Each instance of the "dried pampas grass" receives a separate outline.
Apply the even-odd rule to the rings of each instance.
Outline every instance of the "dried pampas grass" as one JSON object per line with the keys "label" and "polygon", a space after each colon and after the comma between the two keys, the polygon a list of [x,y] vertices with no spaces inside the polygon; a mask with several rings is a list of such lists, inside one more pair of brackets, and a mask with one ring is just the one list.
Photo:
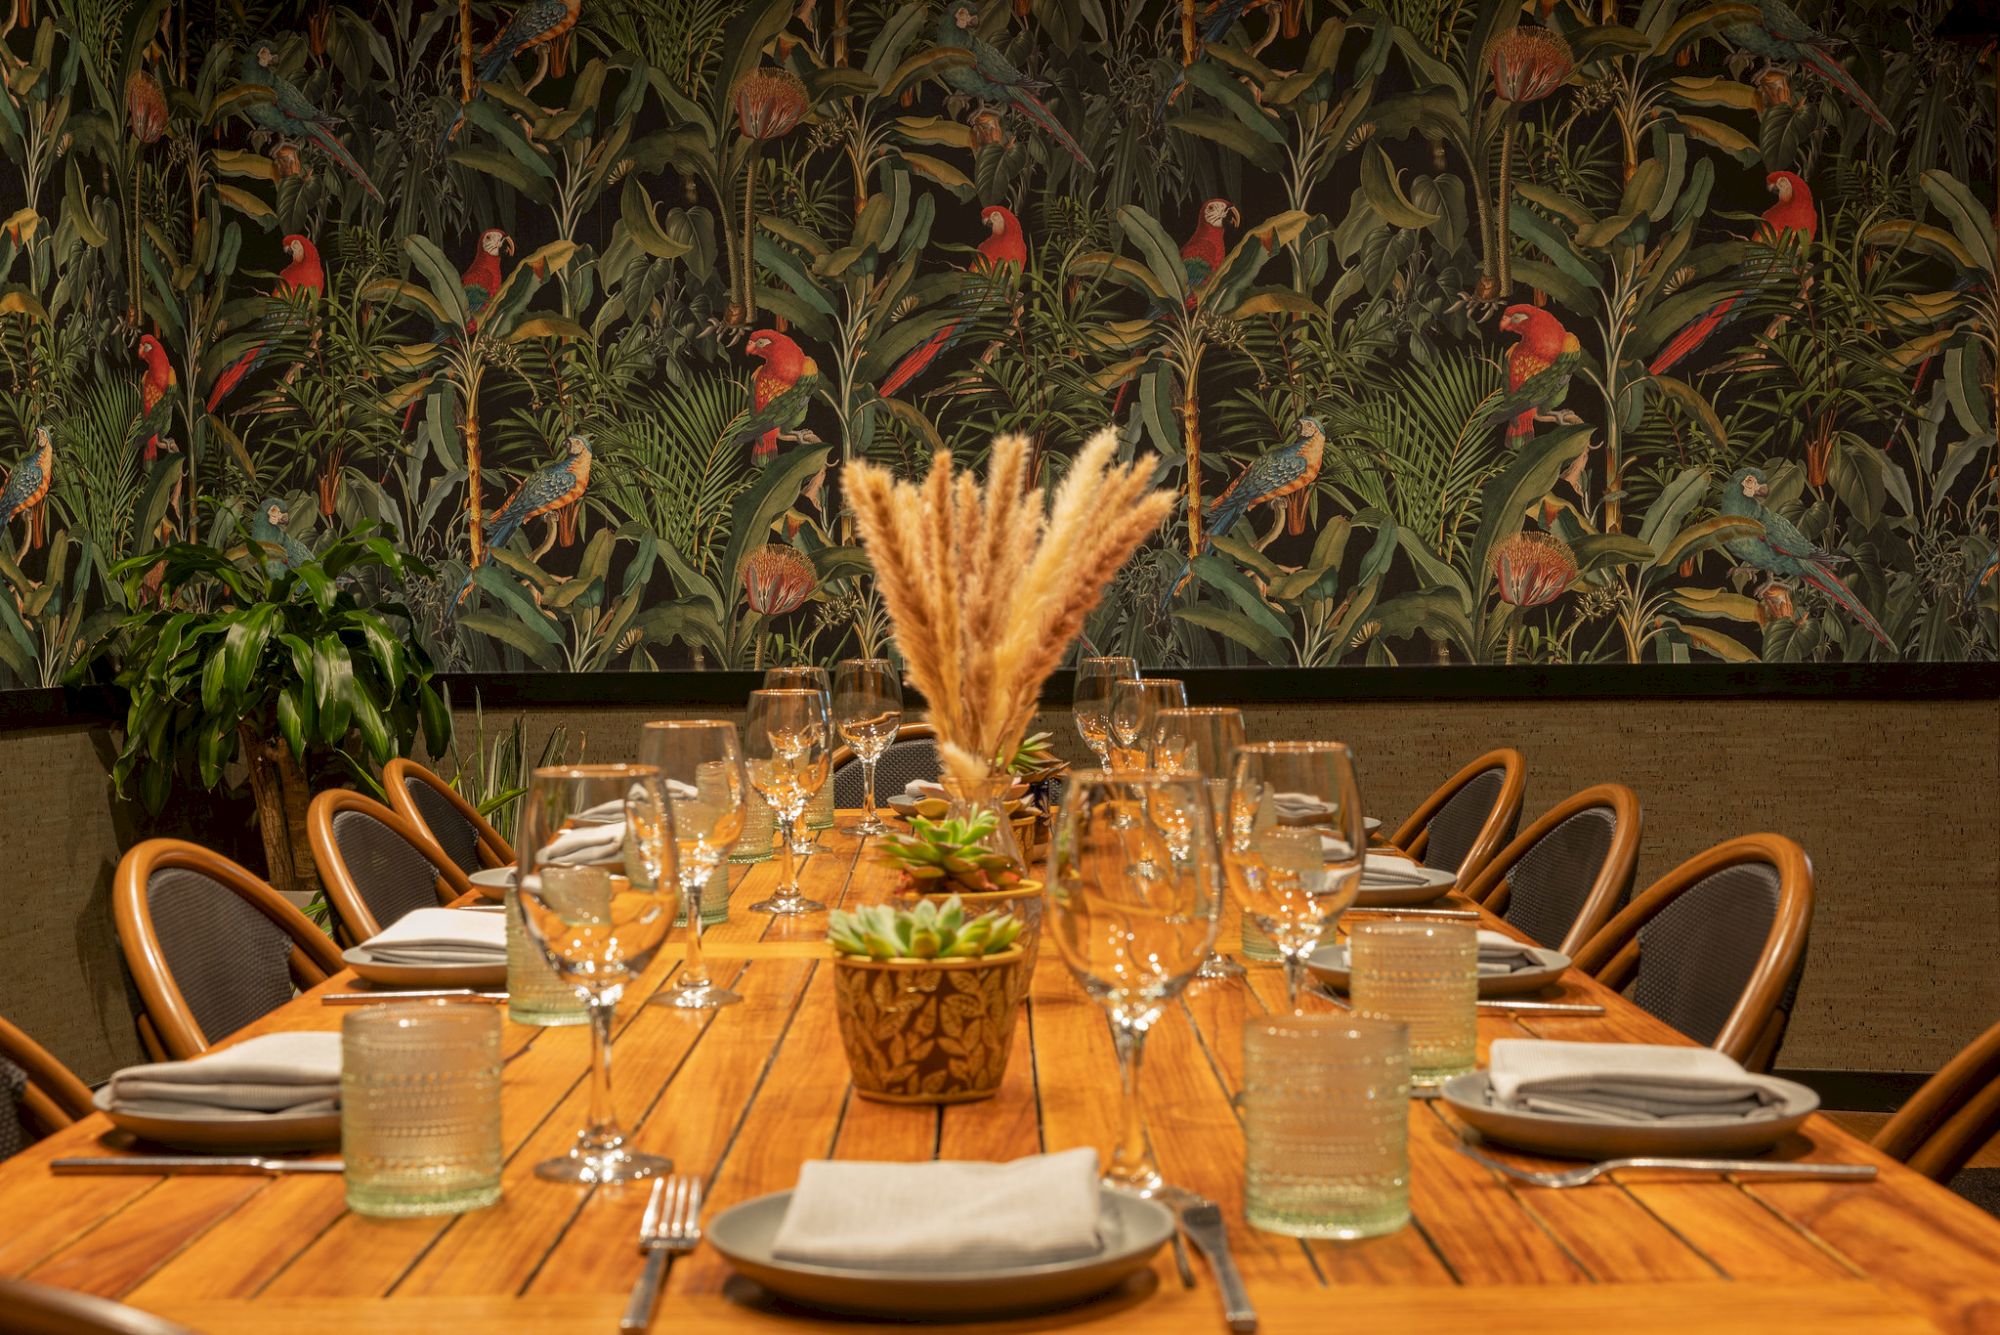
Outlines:
{"label": "dried pampas grass", "polygon": [[886,469],[864,463],[849,464],[844,487],[912,681],[927,698],[946,770],[964,780],[983,778],[1014,753],[1035,711],[1043,683],[1060,662],[1119,568],[1174,509],[1174,493],[1150,490],[1151,456],[1124,467],[1113,462],[1115,436],[1105,429],[1086,442],[1051,502],[1042,488],[1028,489],[1029,442],[1018,434],[996,438],[983,488],[969,471],[955,471],[949,451],[938,452],[923,483],[898,483]]}

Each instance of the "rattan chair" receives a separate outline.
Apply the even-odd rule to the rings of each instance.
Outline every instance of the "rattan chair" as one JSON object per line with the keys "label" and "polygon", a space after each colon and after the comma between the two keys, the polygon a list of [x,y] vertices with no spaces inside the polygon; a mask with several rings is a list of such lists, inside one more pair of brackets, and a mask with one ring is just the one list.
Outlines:
{"label": "rattan chair", "polygon": [[1392,842],[1425,866],[1458,872],[1461,885],[1468,883],[1516,832],[1525,789],[1525,762],[1519,751],[1502,747],[1478,757],[1430,795],[1393,835]]}
{"label": "rattan chair", "polygon": [[1998,1022],[1965,1047],[1919,1089],[1875,1136],[1874,1147],[1936,1181],[1949,1183],[1978,1151],[2000,1133],[2000,1026]]}
{"label": "rattan chair", "polygon": [[17,1279],[0,1279],[0,1335],[197,1335],[188,1328],[104,1298]]}
{"label": "rattan chair", "polygon": [[1622,784],[1602,784],[1585,789],[1553,807],[1500,851],[1465,887],[1465,894],[1505,919],[1540,944],[1572,955],[1614,916],[1632,890],[1641,832],[1641,807],[1636,793]]}
{"label": "rattan chair", "polygon": [[1729,840],[1693,857],[1640,893],[1574,955],[1573,966],[1628,994],[1635,1003],[1694,1040],[1719,1049],[1752,1069],[1767,1069],[1781,1040],[1803,965],[1814,895],[1813,872],[1807,855],[1793,840],[1776,834],[1753,834]]}
{"label": "rattan chair", "polygon": [[8,1158],[36,1140],[92,1113],[91,1091],[67,1067],[17,1027],[0,1018],[0,1159]]}
{"label": "rattan chair", "polygon": [[442,905],[472,890],[466,876],[420,826],[362,793],[348,789],[328,789],[315,796],[308,810],[308,838],[322,883],[347,936],[355,943],[366,941],[413,910]]}
{"label": "rattan chair", "polygon": [[476,870],[514,865],[517,859],[510,843],[484,818],[481,813],[438,774],[413,760],[398,757],[384,765],[381,777],[390,807],[424,831],[467,876]]}
{"label": "rattan chair", "polygon": [[297,988],[317,985],[344,966],[334,941],[261,879],[234,862],[194,843],[154,838],[135,846],[122,857],[114,880],[114,911],[120,944],[145,1006],[139,1032],[149,1052],[161,1058],[188,1059],[289,1000]]}
{"label": "rattan chair", "polygon": [[[876,794],[878,803],[886,804],[888,797],[901,793],[909,782],[916,780],[936,780],[940,772],[935,727],[926,723],[904,724],[878,762],[876,776]],[[850,746],[843,745],[834,751],[830,759],[834,786],[835,804],[838,808],[859,808],[863,800],[863,779],[861,763]]]}

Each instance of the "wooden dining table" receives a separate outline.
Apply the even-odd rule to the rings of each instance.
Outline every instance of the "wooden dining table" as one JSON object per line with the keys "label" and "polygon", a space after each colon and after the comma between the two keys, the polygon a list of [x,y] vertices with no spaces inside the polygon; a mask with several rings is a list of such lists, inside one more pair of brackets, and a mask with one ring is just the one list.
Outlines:
{"label": "wooden dining table", "polygon": [[[1145,1098],[1158,1160],[1170,1181],[1219,1202],[1264,1331],[1663,1332],[2000,1332],[2000,1222],[1817,1116],[1773,1155],[1802,1161],[1877,1164],[1875,1181],[1747,1179],[1639,1171],[1560,1191],[1512,1182],[1457,1152],[1462,1130],[1439,1102],[1410,1103],[1411,1224],[1389,1235],[1359,1242],[1304,1241],[1257,1230],[1243,1220],[1243,1132],[1236,1104],[1244,1026],[1284,1004],[1277,967],[1252,963],[1245,979],[1193,985],[1154,1028],[1145,1060]],[[503,1197],[497,1205],[457,1216],[385,1220],[349,1212],[339,1176],[55,1176],[51,1158],[127,1150],[103,1116],[93,1116],[0,1165],[0,1273],[108,1297],[216,1334],[612,1332],[642,1260],[635,1244],[647,1185],[584,1188],[538,1180],[532,1166],[565,1150],[586,1116],[586,1031],[505,1025]],[[691,1012],[641,1004],[681,967],[678,945],[657,959],[620,1005],[614,1067],[618,1106],[637,1145],[706,1180],[708,1214],[793,1185],[805,1160],[1002,1160],[1078,1146],[1111,1146],[1119,1091],[1108,1024],[1051,950],[1043,950],[1002,1089],[991,1099],[939,1108],[879,1104],[853,1094],[837,1026],[824,917],[771,918],[746,908],[773,888],[774,862],[733,869],[730,918],[704,935],[713,973],[745,999],[726,1010]],[[1165,1247],[1147,1272],[1080,1308],[990,1323],[989,1329],[1224,1330],[1217,1285],[1197,1255],[1188,1288]],[[676,1262],[653,1325],[659,1331],[773,1332],[851,1328],[855,1321],[790,1309],[739,1276],[706,1245]],[[1572,977],[1538,999],[1602,1003],[1601,1016],[1481,1010],[1480,1047],[1502,1037],[1685,1043],[1674,1031],[1592,980]],[[835,905],[888,896],[896,880],[842,816],[803,867],[805,893]],[[343,973],[243,1031],[336,1029],[346,1012],[318,995],[358,986]],[[1551,1164],[1485,1146],[1522,1166]]]}

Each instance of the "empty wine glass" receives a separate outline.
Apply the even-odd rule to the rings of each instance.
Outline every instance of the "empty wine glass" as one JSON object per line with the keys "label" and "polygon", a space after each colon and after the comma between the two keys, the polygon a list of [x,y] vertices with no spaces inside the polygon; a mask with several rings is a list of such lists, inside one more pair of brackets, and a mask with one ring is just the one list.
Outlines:
{"label": "empty wine glass", "polygon": [[1248,744],[1237,750],[1228,802],[1227,844],[1223,856],[1229,884],[1255,923],[1271,938],[1284,960],[1289,1001],[1296,1015],[1306,961],[1358,893],[1366,845],[1365,823],[1351,750],[1333,741]]}
{"label": "empty wine glass", "polygon": [[844,659],[836,665],[833,689],[833,717],[841,738],[852,748],[862,767],[864,818],[854,830],[862,835],[888,834],[889,826],[877,815],[875,785],[876,764],[898,733],[902,715],[902,695],[899,675],[888,659]]}
{"label": "empty wine glass", "polygon": [[687,919],[687,955],[676,984],[653,996],[653,1003],[691,1009],[715,1008],[741,1001],[740,995],[714,984],[701,954],[703,893],[707,883],[745,828],[746,782],[736,727],[723,719],[652,721],[643,728],[638,759],[659,769],[674,822],[679,883]]}
{"label": "empty wine glass", "polygon": [[1109,718],[1109,744],[1110,768],[1114,770],[1141,770],[1147,766],[1154,738],[1157,714],[1163,709],[1185,707],[1187,702],[1184,682],[1171,678],[1132,678],[1113,682]]}
{"label": "empty wine glass", "polygon": [[[831,729],[833,703],[831,677],[826,668],[810,665],[797,665],[765,669],[763,689],[813,689],[819,692],[826,703],[829,721],[829,751],[834,744],[834,735]],[[791,827],[790,836],[795,856],[809,856],[814,848],[815,837],[811,832],[832,827],[834,821],[833,794],[830,786],[823,786],[821,790],[809,798],[804,820]]]}
{"label": "empty wine glass", "polygon": [[1050,860],[1048,931],[1073,975],[1109,1015],[1120,1066],[1123,1109],[1117,1145],[1103,1179],[1107,1185],[1147,1196],[1163,1184],[1151,1154],[1139,1092],[1144,1037],[1171,999],[1184,989],[1214,942],[1220,902],[1212,817],[1206,784],[1197,778],[1142,771],[1120,775],[1088,770],[1072,777],[1056,820]]}
{"label": "empty wine glass", "polygon": [[[589,1003],[593,1051],[589,1120],[568,1154],[536,1165],[537,1176],[560,1181],[595,1183],[630,1180],[672,1170],[671,1160],[629,1150],[612,1101],[610,1054],[614,1009],[626,985],[646,968],[668,936],[679,902],[679,878],[672,815],[657,768],[645,765],[585,765],[534,769],[525,797],[516,844],[519,861],[517,895],[523,927],[560,978],[577,988]],[[576,818],[622,811],[623,822]]]}
{"label": "empty wine glass", "polygon": [[1139,676],[1136,659],[1123,656],[1082,658],[1075,669],[1073,693],[1073,711],[1075,724],[1081,737],[1097,756],[1102,767],[1109,768],[1109,722],[1112,686],[1115,681]]}
{"label": "empty wine glass", "polygon": [[781,916],[824,911],[826,905],[804,898],[799,889],[797,839],[807,805],[827,780],[831,731],[825,694],[813,689],[788,688],[752,691],[743,747],[750,786],[772,807],[781,835],[782,883],[776,895],[750,906],[755,910]]}
{"label": "empty wine glass", "polygon": [[[1162,773],[1199,776],[1206,782],[1215,819],[1218,850],[1226,847],[1227,798],[1235,753],[1245,740],[1242,711],[1229,707],[1162,708],[1156,715],[1149,767]],[[1243,975],[1243,966],[1217,951],[1209,952],[1196,976],[1211,981]]]}

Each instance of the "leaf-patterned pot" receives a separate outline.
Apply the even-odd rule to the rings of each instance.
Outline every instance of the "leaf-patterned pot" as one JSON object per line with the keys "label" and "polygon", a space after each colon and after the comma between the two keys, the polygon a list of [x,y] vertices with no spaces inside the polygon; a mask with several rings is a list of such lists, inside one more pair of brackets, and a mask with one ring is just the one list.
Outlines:
{"label": "leaf-patterned pot", "polygon": [[1026,954],[1018,943],[995,955],[965,959],[880,961],[854,956],[836,955],[834,975],[838,1021],[857,1094],[872,1100],[897,1103],[956,1103],[990,1097],[997,1091],[1006,1070],[1023,984]]}

